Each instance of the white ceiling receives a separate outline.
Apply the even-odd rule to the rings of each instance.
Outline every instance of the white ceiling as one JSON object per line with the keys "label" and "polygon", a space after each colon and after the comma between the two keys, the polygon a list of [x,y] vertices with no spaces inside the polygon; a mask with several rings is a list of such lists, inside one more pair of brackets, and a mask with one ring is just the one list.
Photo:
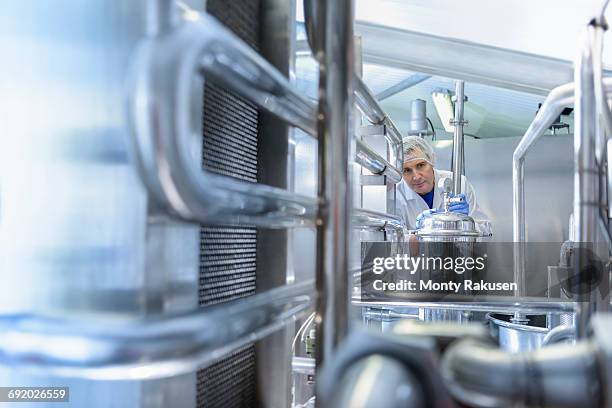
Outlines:
{"label": "white ceiling", "polygon": [[[356,20],[401,29],[452,38],[566,60],[573,60],[582,42],[582,34],[590,16],[594,15],[602,2],[598,0],[460,0],[356,0]],[[481,137],[521,136],[533,119],[539,104],[545,97],[468,82],[464,90],[469,99],[465,113],[466,118],[470,123],[465,132]],[[431,102],[431,92],[437,88],[454,89],[453,81],[447,78],[433,77],[385,100],[381,104],[404,134],[407,129],[411,99],[419,98],[426,100],[428,114],[440,136],[445,137],[442,126]],[[375,95],[415,73],[405,70],[365,63],[363,78]],[[316,96],[316,64],[308,57],[300,57],[297,66],[298,85],[313,98]],[[610,53],[612,37],[608,32],[605,39],[604,60],[612,62]],[[612,5],[605,16],[612,22]],[[298,3],[298,19],[302,19],[299,12],[302,6]]]}
{"label": "white ceiling", "polygon": [[[415,0],[356,0],[355,20],[403,29],[459,39],[573,61],[581,41],[581,37],[590,17],[596,13],[603,1],[599,0]],[[608,20],[612,22],[612,7],[609,7],[606,14]],[[609,52],[604,60],[612,61]],[[606,51],[612,50],[608,44]]]}

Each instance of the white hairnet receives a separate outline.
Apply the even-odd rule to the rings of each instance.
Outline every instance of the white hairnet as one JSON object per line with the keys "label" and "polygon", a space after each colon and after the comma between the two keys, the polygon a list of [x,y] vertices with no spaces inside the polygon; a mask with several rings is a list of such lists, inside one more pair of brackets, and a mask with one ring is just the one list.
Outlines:
{"label": "white hairnet", "polygon": [[435,165],[435,153],[432,146],[423,138],[419,136],[408,136],[403,139],[403,162],[410,161],[420,159],[424,160],[428,162],[433,166]]}

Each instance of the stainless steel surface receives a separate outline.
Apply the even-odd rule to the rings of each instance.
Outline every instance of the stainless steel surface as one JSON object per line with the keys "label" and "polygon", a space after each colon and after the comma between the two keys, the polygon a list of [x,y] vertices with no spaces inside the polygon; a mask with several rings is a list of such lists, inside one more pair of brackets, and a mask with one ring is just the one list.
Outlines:
{"label": "stainless steel surface", "polygon": [[474,220],[470,217],[461,213],[447,212],[442,212],[433,214],[422,221],[422,226],[415,234],[421,239],[430,240],[438,238],[442,239],[445,238],[451,239],[454,237],[466,239],[472,238],[474,240],[481,235],[476,229]]}
{"label": "stainless steel surface", "polygon": [[394,230],[402,235],[406,227],[401,219],[401,218],[394,215],[382,213],[370,210],[362,209],[353,209],[353,227],[358,228],[374,228],[382,230],[388,229],[390,230]]}
{"label": "stainless steel surface", "polygon": [[[4,53],[1,108],[3,132],[0,136],[0,269],[3,275],[0,290],[0,314],[44,313],[59,316],[109,312],[135,318],[147,315],[182,311],[197,304],[197,228],[148,216],[149,199],[135,170],[125,112],[125,82],[132,55],[140,39],[163,31],[170,1],[90,1],[86,4],[62,0],[54,3],[14,2],[2,4],[0,15],[0,46]],[[51,373],[30,374],[11,366],[1,366],[0,383],[6,386],[70,386],[70,401],[64,407],[163,407],[171,395],[174,408],[192,407],[195,399],[195,381],[193,374],[155,381],[100,382],[83,379],[54,377]],[[77,354],[78,350],[60,342],[59,349]]]}
{"label": "stainless steel surface", "polygon": [[607,182],[608,202],[608,219],[612,218],[612,139],[608,139],[607,142],[606,152],[607,166],[605,171],[607,178]]}
{"label": "stainless steel surface", "polygon": [[427,120],[426,111],[426,102],[420,99],[416,99],[411,102],[410,115],[410,121],[408,133],[410,135],[420,135],[424,136],[430,133]]}
{"label": "stainless steel surface", "polygon": [[599,163],[603,163],[604,159],[602,156],[606,150],[608,137],[612,136],[612,114],[609,107],[604,84],[602,56],[603,52],[603,39],[605,31],[601,25],[598,25],[593,28],[592,36],[593,48],[593,75],[594,83],[595,105],[597,113],[596,130],[596,156]]}
{"label": "stainless steel surface", "polygon": [[311,375],[315,375],[315,359],[307,357],[293,357],[292,362],[292,369],[294,373]]}
{"label": "stainless steel surface", "polygon": [[[593,69],[593,56],[594,46],[592,39],[594,27],[589,24],[585,38],[585,44],[579,55],[575,65],[575,114],[574,159],[575,170],[574,181],[574,220],[576,228],[576,238],[578,245],[597,242],[596,232],[598,227],[599,205],[598,189],[599,185],[598,170],[596,158],[595,122],[599,119],[596,114],[594,74]],[[577,323],[577,337],[582,338],[587,336],[588,325],[592,315],[599,306],[594,296],[596,291],[592,291],[587,302],[581,302]],[[577,251],[575,261],[578,269],[575,271],[580,274],[583,266],[587,262],[583,255],[583,251]]]}
{"label": "stainless steel surface", "polygon": [[[537,327],[533,325],[532,316],[528,316],[529,320],[524,323],[516,323],[511,320],[514,318],[508,315],[489,313],[487,319],[491,327],[496,333],[500,347],[505,350],[516,353],[536,350],[542,346],[545,338],[550,330],[545,327]],[[505,316],[509,321],[503,319]]]}
{"label": "stainless steel surface", "polygon": [[[514,152],[513,159],[513,238],[514,242],[523,243],[527,241],[526,232],[525,209],[525,185],[524,164],[526,155],[535,143],[556,119],[564,108],[574,102],[574,94],[576,90],[575,85],[571,83],[556,88],[551,92],[540,109],[533,122],[528,129]],[[518,297],[524,293],[524,274],[526,262],[524,248],[520,243],[515,254],[515,280],[518,284]],[[609,78],[602,81],[602,87],[606,93],[612,91],[612,82]],[[577,236],[576,243],[582,239]],[[576,115],[576,126],[579,122]],[[575,141],[575,152],[578,146]],[[578,135],[578,127],[574,135]],[[595,123],[594,117],[589,118]],[[592,164],[595,165],[594,156]],[[579,226],[575,221],[574,225]]]}
{"label": "stainless steel surface", "polygon": [[453,343],[445,352],[440,366],[448,391],[462,404],[477,407],[497,407],[536,406],[573,408],[583,406],[599,406],[601,399],[601,378],[597,370],[599,360],[597,346],[591,342],[584,342],[574,345],[561,344],[549,346],[526,354],[519,354],[503,351],[486,339],[466,338]]}
{"label": "stainless steel surface", "polygon": [[453,174],[453,194],[456,195],[462,193],[461,186],[461,176],[463,173],[463,141],[464,143],[463,127],[465,123],[464,118],[464,81],[458,80],[455,84],[455,95],[454,118],[453,123],[454,127],[453,146],[453,166],[452,170]]}
{"label": "stainless steel surface", "polygon": [[526,266],[524,242],[526,242],[525,199],[525,185],[524,164],[527,153],[535,143],[555,120],[566,106],[572,104],[574,89],[573,84],[569,83],[558,87],[552,90],[542,105],[532,123],[527,130],[514,151],[512,162],[513,208],[513,241],[519,245],[515,248],[514,261],[514,280],[517,284],[517,296],[523,296],[524,290],[525,264]]}
{"label": "stainless steel surface", "polygon": [[0,318],[0,327],[4,335],[0,338],[0,364],[19,368],[26,372],[104,380],[165,378],[194,371],[203,365],[219,359],[229,352],[272,333],[294,319],[313,305],[315,294],[312,282],[278,288],[208,310],[165,316],[148,320],[102,319],[73,319],[23,315],[5,315]]}
{"label": "stainless steel surface", "polygon": [[[497,299],[489,301],[480,301],[477,303],[426,302],[410,302],[409,308],[426,308],[437,309],[460,310],[486,312],[506,313],[509,311],[520,311],[524,313],[562,313],[575,312],[577,307],[575,303],[569,302],[549,302],[531,298],[523,298],[520,302],[513,298],[507,298],[505,299]],[[359,306],[364,306],[384,308],[392,308],[401,312],[402,308],[407,308],[406,302],[363,302],[357,297],[353,297],[353,304]]]}
{"label": "stainless steel surface", "polygon": [[381,101],[390,97],[424,81],[432,77],[428,75],[418,74],[413,74],[413,75],[386,89],[377,94],[376,95],[377,100]]}
{"label": "stainless steel surface", "polygon": [[[185,20],[164,37],[142,40],[134,60],[131,82],[132,92],[129,107],[141,177],[158,204],[173,214],[187,220],[211,224],[250,224],[271,227],[282,227],[298,225],[312,225],[316,216],[317,202],[311,198],[298,196],[281,189],[247,183],[202,171],[198,160],[194,160],[193,151],[194,136],[191,98],[193,81],[201,67],[201,60],[219,44],[228,44],[227,52],[235,53],[234,57],[245,56],[252,66],[262,58],[243,44],[212,18],[202,14],[186,14]],[[265,76],[259,76],[260,86],[277,86],[280,82],[272,82]],[[272,77],[283,76],[270,67],[267,72]],[[156,102],[160,98],[174,102],[161,104]]]}
{"label": "stainless steel surface", "polygon": [[318,195],[324,205],[320,207],[319,218],[320,222],[317,229],[317,263],[316,277],[318,297],[315,322],[317,330],[315,351],[318,367],[330,355],[347,333],[351,287],[349,283],[349,240],[351,229],[352,195],[349,172],[349,164],[352,157],[353,126],[352,121],[354,69],[353,64],[353,0],[342,0],[331,2],[317,1],[318,22],[325,22],[317,25],[317,38],[324,38],[325,48],[320,64],[319,79],[319,123]]}
{"label": "stainless steel surface", "polygon": [[386,114],[372,93],[365,84],[361,78],[355,76],[354,87],[355,103],[359,109],[367,118],[371,123],[379,125],[385,125],[385,135],[393,151],[393,159],[391,163],[395,162],[399,168],[403,160],[402,145],[402,135],[393,122]]}
{"label": "stainless steel surface", "polygon": [[[569,61],[466,41],[419,32],[388,27],[361,21],[356,21],[355,32],[363,38],[363,58],[365,63],[373,63],[385,66],[399,68],[430,75],[436,75],[494,86],[533,94],[546,95],[554,88],[571,81],[573,77],[573,63]],[[406,44],[410,44],[410,52],[406,52]],[[612,75],[610,71],[606,70],[603,75]]]}
{"label": "stainless steel surface", "polygon": [[395,311],[396,310],[377,308],[372,308],[368,307],[363,309],[362,315],[364,319],[369,320],[388,322],[403,319],[409,319],[418,320],[419,318],[418,309],[416,313],[407,313]]}
{"label": "stainless steel surface", "polygon": [[[283,328],[261,340],[255,344],[255,372],[253,376],[256,380],[257,398],[262,407],[281,407],[290,406],[292,386],[291,365],[291,343],[295,327],[291,322]],[[295,50],[296,26],[295,19],[296,7],[295,0],[261,0],[258,7],[260,15],[259,29],[253,36],[259,36],[261,55],[268,61],[285,77],[290,81],[295,79]],[[288,125],[273,115],[259,114],[259,137],[257,143],[258,158],[257,182],[291,191],[294,185],[291,179],[293,172],[294,132],[298,130]],[[291,229],[283,230],[260,229],[257,231],[256,292],[262,292],[289,283],[295,282],[294,272],[291,266]],[[245,3],[252,3],[252,0],[246,0]]]}
{"label": "stainless steel surface", "polygon": [[382,175],[387,177],[389,182],[394,184],[401,181],[401,172],[397,168],[375,152],[372,148],[360,140],[356,139],[356,150],[355,161],[371,172],[377,175]]}
{"label": "stainless steel surface", "polygon": [[[309,133],[315,133],[316,125],[316,106],[295,89],[290,83],[288,79],[256,52],[245,44],[215,20],[203,13],[196,17],[192,12],[187,18],[205,30],[194,30],[190,33],[193,37],[184,42],[175,44],[186,53],[191,54],[189,59],[194,58],[190,63],[197,65],[196,69],[204,71],[205,75],[210,75],[214,80],[235,91],[267,111],[283,119],[287,122]],[[195,49],[190,52],[191,47]]]}
{"label": "stainless steel surface", "polygon": [[548,332],[542,341],[542,346],[564,342],[570,342],[575,340],[575,328],[568,326],[561,325],[555,327]]}

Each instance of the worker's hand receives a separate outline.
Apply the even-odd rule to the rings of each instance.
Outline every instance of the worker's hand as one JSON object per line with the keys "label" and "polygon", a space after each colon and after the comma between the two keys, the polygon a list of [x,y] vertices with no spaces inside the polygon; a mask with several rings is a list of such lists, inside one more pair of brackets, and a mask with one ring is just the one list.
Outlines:
{"label": "worker's hand", "polygon": [[430,217],[430,216],[438,211],[437,209],[428,209],[419,214],[416,219],[416,229],[420,229],[422,227],[422,223],[424,219]]}
{"label": "worker's hand", "polygon": [[451,200],[449,208],[449,211],[469,215],[469,205],[464,194],[459,194],[455,196],[452,195],[450,196]]}

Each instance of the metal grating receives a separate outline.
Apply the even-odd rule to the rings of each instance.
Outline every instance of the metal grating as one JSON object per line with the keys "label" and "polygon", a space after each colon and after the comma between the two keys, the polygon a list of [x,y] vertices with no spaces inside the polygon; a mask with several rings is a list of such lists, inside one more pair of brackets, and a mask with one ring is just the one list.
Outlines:
{"label": "metal grating", "polygon": [[[202,167],[211,172],[251,182],[257,182],[258,110],[254,105],[233,93],[206,81],[204,92]],[[202,226],[200,234],[200,265],[199,304],[204,307],[225,302],[254,294],[256,287],[256,267],[257,229],[247,227],[214,227]],[[255,356],[254,345],[250,344],[197,373],[197,407],[213,408],[251,407],[257,405],[256,397]],[[208,13],[214,16],[257,51],[259,42],[259,0],[208,0],[206,4]]]}

